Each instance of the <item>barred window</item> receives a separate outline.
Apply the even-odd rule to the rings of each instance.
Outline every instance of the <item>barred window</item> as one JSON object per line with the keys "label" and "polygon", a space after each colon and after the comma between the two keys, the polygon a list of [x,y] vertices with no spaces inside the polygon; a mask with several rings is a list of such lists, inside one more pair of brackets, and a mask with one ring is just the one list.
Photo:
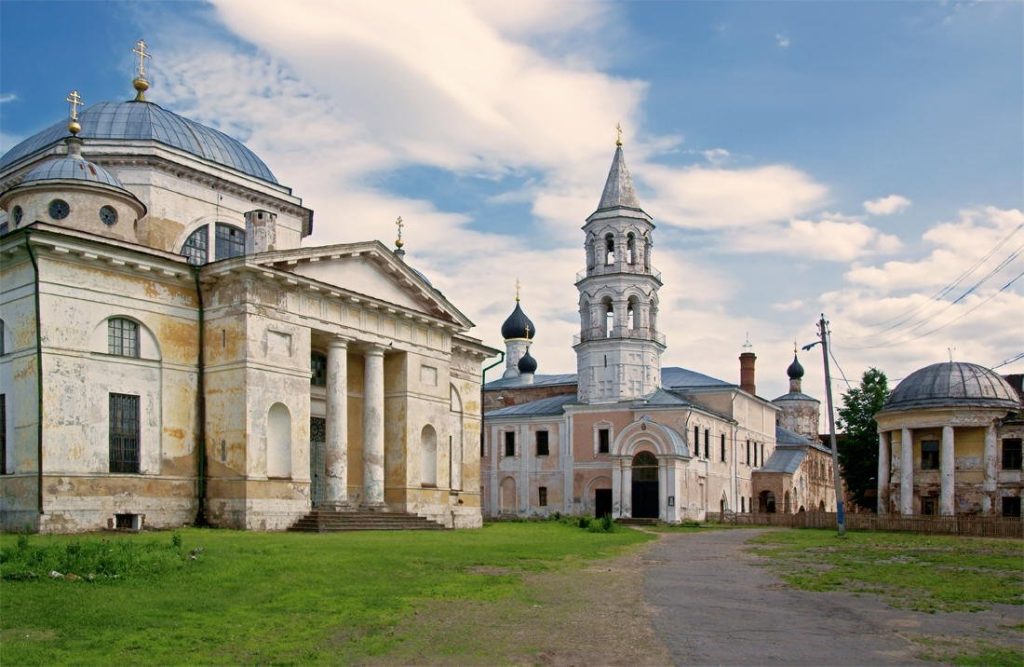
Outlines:
{"label": "barred window", "polygon": [[317,352],[311,352],[311,383],[313,386],[326,387],[327,358],[324,354]]}
{"label": "barred window", "polygon": [[222,223],[216,223],[216,257],[218,260],[241,256],[245,255],[245,232],[237,227]]}
{"label": "barred window", "polygon": [[128,357],[139,357],[139,337],[138,324],[134,321],[122,318],[113,318],[108,321],[108,350],[109,354]]}
{"label": "barred window", "polygon": [[181,254],[188,258],[190,264],[195,265],[204,265],[208,260],[208,225],[203,225],[195,230],[188,238],[182,248]]}
{"label": "barred window", "polygon": [[140,421],[139,408],[139,396],[111,393],[109,397],[109,470],[113,473],[138,473],[140,469],[139,425]]}

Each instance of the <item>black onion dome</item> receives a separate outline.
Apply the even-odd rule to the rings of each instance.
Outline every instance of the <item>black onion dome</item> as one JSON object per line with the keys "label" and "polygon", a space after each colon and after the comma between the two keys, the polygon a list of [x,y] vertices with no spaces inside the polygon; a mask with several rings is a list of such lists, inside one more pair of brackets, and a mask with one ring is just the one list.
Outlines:
{"label": "black onion dome", "polygon": [[980,365],[961,362],[944,362],[931,365],[913,372],[900,382],[890,395],[883,407],[883,411],[936,407],[985,407],[1014,409],[1020,407],[1020,398],[1010,384],[995,372]]}
{"label": "black onion dome", "polygon": [[512,339],[521,339],[525,338],[531,340],[535,337],[536,329],[533,323],[526,315],[521,308],[519,302],[517,301],[515,308],[503,324],[501,328],[501,334],[505,340]]}
{"label": "black onion dome", "polygon": [[794,355],[794,359],[787,369],[787,374],[790,379],[802,379],[805,372],[803,367],[798,360],[796,355]]}
{"label": "black onion dome", "polygon": [[531,356],[528,349],[526,352],[520,359],[518,363],[518,369],[521,374],[531,374],[536,372],[538,365],[537,361]]}

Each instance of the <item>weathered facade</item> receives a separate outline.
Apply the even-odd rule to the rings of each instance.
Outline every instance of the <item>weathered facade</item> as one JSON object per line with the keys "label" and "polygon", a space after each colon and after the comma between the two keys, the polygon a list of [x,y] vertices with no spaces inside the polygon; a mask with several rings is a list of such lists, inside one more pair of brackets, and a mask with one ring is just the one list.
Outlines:
{"label": "weathered facade", "polygon": [[281,530],[314,507],[359,508],[416,513],[456,528],[480,526],[480,366],[494,352],[466,334],[473,324],[396,251],[376,241],[300,248],[312,229],[312,212],[250,151],[233,139],[141,99],[147,84],[137,78],[135,101],[95,104],[68,124],[58,123],[14,147],[0,159],[0,207],[5,211],[0,242],[0,408],[3,416],[0,489],[2,528],[65,532],[112,527],[172,527],[202,519],[222,527]]}
{"label": "weathered facade", "polygon": [[958,515],[967,514],[1021,517],[1022,477],[1021,443],[1024,436],[1024,400],[1018,390],[996,373],[979,365],[959,362],[932,364],[909,375],[894,390],[877,416],[879,435],[878,513]]}

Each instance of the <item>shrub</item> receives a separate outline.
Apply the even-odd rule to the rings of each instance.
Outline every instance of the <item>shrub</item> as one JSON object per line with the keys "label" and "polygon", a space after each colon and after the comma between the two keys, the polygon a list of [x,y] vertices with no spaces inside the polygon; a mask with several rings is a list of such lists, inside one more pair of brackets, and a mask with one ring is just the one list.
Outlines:
{"label": "shrub", "polygon": [[89,581],[100,579],[118,579],[164,572],[182,566],[186,560],[181,551],[181,537],[174,535],[170,544],[128,539],[115,540],[88,538],[64,542],[58,541],[45,544],[31,544],[26,536],[19,536],[15,548],[0,550],[0,578],[7,580],[25,580],[46,578],[51,572],[59,573],[54,578],[72,574]]}
{"label": "shrub", "polygon": [[584,516],[580,516],[577,520],[577,524],[579,528],[587,529],[590,525],[591,521],[590,517]]}

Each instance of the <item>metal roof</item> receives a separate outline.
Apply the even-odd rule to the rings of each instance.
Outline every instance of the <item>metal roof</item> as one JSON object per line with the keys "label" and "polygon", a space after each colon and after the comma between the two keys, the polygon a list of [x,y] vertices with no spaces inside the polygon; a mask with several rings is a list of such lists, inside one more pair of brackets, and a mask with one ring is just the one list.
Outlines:
{"label": "metal roof", "polygon": [[519,377],[501,378],[487,383],[484,388],[487,390],[509,388],[526,388],[540,386],[571,385],[577,383],[577,374],[552,374],[550,375],[535,375],[534,380],[532,384],[523,384]]}
{"label": "metal roof", "polygon": [[554,416],[563,414],[565,405],[576,402],[577,398],[575,393],[541,399],[522,404],[505,407],[485,413],[486,418],[514,416]]}
{"label": "metal roof", "polygon": [[721,387],[723,388],[735,386],[734,384],[691,370],[678,367],[668,367],[662,369],[662,385],[669,388],[712,387]]}
{"label": "metal roof", "polygon": [[125,189],[119,180],[102,167],[83,159],[74,157],[62,157],[45,161],[34,168],[20,181],[19,185],[26,185],[34,182],[54,180],[74,180],[107,185],[121,189]]}
{"label": "metal roof", "polygon": [[987,407],[1013,409],[1021,408],[1021,401],[1013,387],[995,372],[976,364],[961,362],[942,362],[925,367],[910,374],[893,390],[883,406],[883,412],[887,411],[934,407]]}
{"label": "metal roof", "polygon": [[762,472],[772,472],[787,473],[791,474],[797,471],[801,463],[806,456],[806,450],[803,448],[776,448],[766,462],[758,470]]}
{"label": "metal roof", "polygon": [[819,400],[812,397],[801,392],[790,392],[773,399],[773,402],[784,401],[788,400],[811,401],[816,403],[820,403]]}
{"label": "metal roof", "polygon": [[[265,163],[239,141],[219,131],[178,115],[150,102],[124,101],[98,103],[81,112],[79,118],[82,129],[79,134],[83,139],[149,140],[168,145],[272,183],[278,182]],[[68,137],[67,120],[61,120],[16,145],[0,159],[0,171],[22,159],[44,149]]]}
{"label": "metal roof", "polygon": [[625,163],[622,149],[620,145],[616,149],[606,183],[597,210],[601,210],[613,208],[622,208],[641,209],[640,205],[634,190],[630,173]]}

